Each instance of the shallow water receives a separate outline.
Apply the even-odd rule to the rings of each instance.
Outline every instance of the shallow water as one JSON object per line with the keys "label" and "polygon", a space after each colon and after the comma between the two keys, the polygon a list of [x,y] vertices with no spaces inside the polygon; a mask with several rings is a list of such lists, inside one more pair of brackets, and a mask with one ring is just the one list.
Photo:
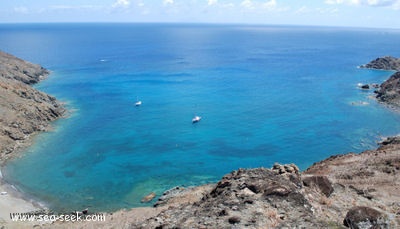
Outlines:
{"label": "shallow water", "polygon": [[[93,210],[112,210],[145,205],[139,202],[142,197],[153,191],[160,195],[165,189],[178,185],[190,186],[216,181],[225,174],[236,168],[269,167],[275,162],[296,163],[303,169],[315,162],[331,155],[350,151],[357,152],[376,147],[376,142],[382,136],[398,134],[400,128],[399,115],[367,98],[372,92],[357,89],[357,83],[379,83],[388,78],[393,72],[361,69],[356,67],[380,56],[387,55],[400,56],[400,31],[396,30],[353,29],[308,27],[270,26],[147,24],[28,24],[10,25],[2,24],[0,28],[0,48],[17,56],[42,65],[53,71],[49,78],[36,86],[66,102],[72,116],[54,123],[54,131],[37,136],[34,144],[23,157],[9,162],[3,170],[4,178],[23,191],[59,210],[83,209],[87,207]],[[195,114],[203,117],[196,125],[190,122]],[[133,106],[138,98],[144,103],[139,107]]]}

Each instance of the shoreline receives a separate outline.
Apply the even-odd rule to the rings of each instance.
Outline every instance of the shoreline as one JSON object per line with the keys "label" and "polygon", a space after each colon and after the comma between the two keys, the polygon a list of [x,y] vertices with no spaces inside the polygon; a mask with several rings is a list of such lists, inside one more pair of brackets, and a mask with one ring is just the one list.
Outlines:
{"label": "shoreline", "polygon": [[42,211],[46,211],[48,208],[42,203],[37,200],[31,199],[27,194],[20,191],[13,185],[6,182],[2,176],[0,176],[0,225],[6,226],[6,228],[31,228],[39,223],[37,222],[15,222],[11,219],[10,214],[13,213],[26,213]]}
{"label": "shoreline", "polygon": [[54,97],[38,90],[32,86],[47,78],[50,73],[48,70],[39,65],[31,63],[4,52],[0,51],[0,93],[1,99],[0,126],[0,226],[6,224],[7,228],[32,228],[33,224],[24,224],[13,222],[10,218],[10,213],[27,213],[37,211],[45,211],[47,208],[45,204],[32,198],[27,194],[17,189],[14,185],[9,183],[4,179],[2,171],[5,164],[10,160],[22,156],[23,151],[33,144],[38,133],[52,130],[52,122],[63,117],[68,114],[63,104]]}
{"label": "shoreline", "polygon": [[[36,132],[20,142],[17,142],[16,146],[11,154],[7,154],[0,162],[0,193],[7,192],[4,194],[0,195],[0,224],[5,223],[12,222],[9,217],[9,213],[18,213],[38,211],[48,210],[44,204],[29,198],[27,195],[20,191],[11,184],[6,183],[2,175],[2,168],[8,160],[21,156],[21,152],[32,144],[38,131]],[[134,208],[127,211],[131,212],[135,212],[134,214],[144,217],[139,211],[147,211],[146,215],[153,217],[160,212],[165,210],[165,208],[161,207],[157,209],[153,207],[144,207],[140,208]],[[394,105],[388,104],[384,102],[377,100],[379,104],[383,105],[389,109],[399,113],[400,109]],[[121,217],[124,215],[125,210],[120,210],[106,215],[115,215]],[[201,189],[207,186],[206,190],[210,189],[209,185],[195,186],[197,187],[192,190]],[[23,222],[23,226],[30,227],[33,225]],[[329,159],[327,159],[313,163],[316,164],[322,163]],[[301,173],[304,173],[314,166],[312,165]],[[16,223],[16,228],[20,228],[21,224]],[[143,218],[143,221],[148,219],[151,217]],[[34,225],[39,223],[34,221]],[[139,223],[142,221],[137,221],[135,223]],[[13,226],[14,222],[9,226]],[[49,131],[47,129],[42,131]],[[192,196],[191,198],[197,199]],[[369,151],[367,150],[362,153]]]}

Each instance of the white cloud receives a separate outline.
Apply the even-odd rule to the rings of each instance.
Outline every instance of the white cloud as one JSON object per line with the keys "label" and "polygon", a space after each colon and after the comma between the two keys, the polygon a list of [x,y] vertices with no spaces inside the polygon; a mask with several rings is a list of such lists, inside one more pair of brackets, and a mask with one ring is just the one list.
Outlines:
{"label": "white cloud", "polygon": [[341,4],[356,5],[362,5],[374,7],[390,7],[394,9],[398,9],[400,5],[400,0],[325,0],[325,3],[328,4],[332,5],[337,4],[337,5]]}
{"label": "white cloud", "polygon": [[393,9],[398,10],[400,10],[400,1],[397,1],[397,2],[393,4]]}
{"label": "white cloud", "polygon": [[28,8],[24,7],[15,7],[14,10],[14,12],[24,14],[28,13],[29,9],[28,11]]}
{"label": "white cloud", "polygon": [[163,0],[163,4],[166,5],[170,4],[174,4],[174,0]]}
{"label": "white cloud", "polygon": [[394,6],[400,4],[400,1],[398,0],[367,0],[366,3],[367,5],[374,6]]}
{"label": "white cloud", "polygon": [[303,6],[301,7],[294,12],[301,14],[302,14],[311,12],[311,8],[310,10],[307,6]]}
{"label": "white cloud", "polygon": [[209,6],[214,5],[218,3],[218,0],[208,0],[208,4]]}
{"label": "white cloud", "polygon": [[130,3],[130,0],[117,0],[116,2],[112,4],[113,9],[114,8],[118,8],[120,7],[125,8],[129,7]]}
{"label": "white cloud", "polygon": [[240,5],[245,8],[247,9],[251,9],[252,10],[260,8],[261,9],[270,9],[275,8],[277,4],[276,0],[271,0],[263,2],[248,0],[243,0]]}
{"label": "white cloud", "polygon": [[48,7],[49,10],[95,10],[103,8],[101,7],[103,6],[89,5],[75,5],[77,6],[69,5],[53,5]]}
{"label": "white cloud", "polygon": [[276,7],[277,3],[276,0],[272,0],[268,1],[264,3],[263,2],[263,7],[266,8],[272,8]]}
{"label": "white cloud", "polygon": [[332,7],[326,8],[319,8],[321,7],[316,8],[312,8],[305,6],[303,6],[301,7],[294,12],[297,14],[321,14],[325,15],[329,14],[333,15],[338,13],[338,9],[336,8],[330,8]]}
{"label": "white cloud", "polygon": [[355,5],[359,5],[361,1],[359,0],[326,0],[325,3],[328,4],[332,5],[339,4],[346,4]]}
{"label": "white cloud", "polygon": [[246,0],[242,1],[240,5],[245,8],[249,9],[253,9],[254,7],[254,5],[252,1],[250,0]]}

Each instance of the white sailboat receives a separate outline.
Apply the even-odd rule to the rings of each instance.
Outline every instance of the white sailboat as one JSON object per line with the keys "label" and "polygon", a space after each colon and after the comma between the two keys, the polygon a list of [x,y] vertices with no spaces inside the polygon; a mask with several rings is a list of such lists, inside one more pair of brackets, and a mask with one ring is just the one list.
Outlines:
{"label": "white sailboat", "polygon": [[142,105],[142,101],[138,100],[138,99],[137,97],[135,104],[135,106],[139,106]]}
{"label": "white sailboat", "polygon": [[192,119],[192,123],[196,123],[200,121],[201,119],[201,117],[200,116],[196,116]]}

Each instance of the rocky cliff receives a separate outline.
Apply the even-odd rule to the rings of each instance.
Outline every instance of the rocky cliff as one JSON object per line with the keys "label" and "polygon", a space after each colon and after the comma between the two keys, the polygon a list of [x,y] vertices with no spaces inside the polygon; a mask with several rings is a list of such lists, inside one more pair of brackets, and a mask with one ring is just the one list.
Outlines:
{"label": "rocky cliff", "polygon": [[376,69],[383,70],[392,70],[397,71],[390,78],[380,85],[376,91],[376,97],[379,101],[394,107],[399,108],[400,106],[400,58],[397,58],[389,56],[378,58],[374,60],[367,64],[361,66],[359,67],[366,68]]}
{"label": "rocky cliff", "polygon": [[4,161],[14,151],[19,148],[24,146],[29,140],[30,136],[35,133],[46,130],[49,126],[50,122],[61,117],[65,112],[63,106],[53,97],[37,90],[31,87],[31,85],[37,83],[48,76],[49,72],[41,66],[24,61],[9,54],[0,51],[0,161]]}
{"label": "rocky cliff", "polygon": [[367,64],[360,66],[362,68],[367,68],[383,70],[391,70],[400,71],[400,58],[396,58],[391,56],[387,56],[383,57],[380,57],[374,60],[373,60]]}
{"label": "rocky cliff", "polygon": [[376,96],[378,100],[387,104],[392,105],[398,107],[400,107],[400,72],[395,72],[390,78],[380,85],[379,89],[374,92],[376,92]]}

